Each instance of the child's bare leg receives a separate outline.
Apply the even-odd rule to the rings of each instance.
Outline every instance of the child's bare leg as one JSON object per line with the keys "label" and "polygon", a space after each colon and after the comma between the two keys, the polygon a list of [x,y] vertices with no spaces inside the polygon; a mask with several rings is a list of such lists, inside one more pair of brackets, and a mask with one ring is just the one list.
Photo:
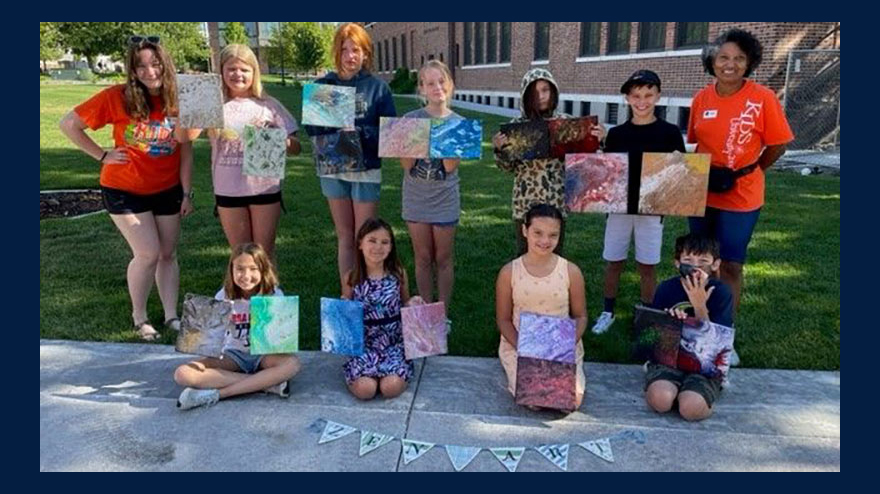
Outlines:
{"label": "child's bare leg", "polygon": [[248,377],[239,371],[238,365],[231,359],[203,358],[180,366],[175,370],[174,379],[178,385],[201,389],[217,389],[232,385]]}
{"label": "child's bare leg", "polygon": [[363,400],[369,400],[376,396],[378,386],[378,382],[376,379],[368,377],[361,377],[348,385],[349,390],[356,398]]}
{"label": "child's bare leg", "polygon": [[379,387],[382,395],[386,398],[393,398],[398,396],[404,392],[407,386],[406,381],[398,376],[394,375],[390,375],[382,378],[379,382]]}
{"label": "child's bare leg", "polygon": [[579,409],[583,403],[584,395],[583,393],[577,393],[576,396],[575,409]]}
{"label": "child's bare leg", "polygon": [[300,364],[298,358],[292,355],[265,355],[260,362],[260,370],[254,374],[248,375],[242,374],[244,378],[230,385],[219,389],[221,399],[233,396],[257,392],[287,380],[294,376],[300,369]]}
{"label": "child's bare leg", "polygon": [[637,262],[637,267],[640,277],[640,290],[641,302],[651,304],[653,301],[656,286],[655,265],[648,265]]}
{"label": "child's bare leg", "polygon": [[708,405],[702,395],[693,391],[685,390],[678,395],[679,407],[679,412],[682,417],[689,421],[699,421],[708,418],[712,413],[712,409]]}
{"label": "child's bare leg", "polygon": [[678,394],[678,387],[672,382],[664,380],[658,380],[650,384],[646,391],[645,398],[648,405],[655,411],[659,413],[666,413],[671,409],[675,399]]}

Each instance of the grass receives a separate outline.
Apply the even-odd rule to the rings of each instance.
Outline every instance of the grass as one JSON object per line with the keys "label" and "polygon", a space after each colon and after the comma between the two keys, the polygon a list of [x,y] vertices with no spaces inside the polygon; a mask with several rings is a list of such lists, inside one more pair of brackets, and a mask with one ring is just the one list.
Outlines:
{"label": "grass", "polygon": [[[766,204],[750,247],[742,305],[737,320],[737,348],[745,367],[840,369],[840,178],[769,173]],[[106,213],[78,219],[53,219],[40,221],[40,337],[108,341],[137,341],[131,329],[125,271],[131,253]],[[455,326],[448,345],[452,355],[496,356],[498,336],[494,323],[494,280],[499,268],[512,257],[514,249],[510,212],[512,176],[495,168],[488,139],[506,119],[462,110],[465,116],[484,120],[483,160],[462,163],[462,215],[456,243],[456,285],[450,316]],[[303,154],[290,160],[283,192],[288,213],[282,217],[278,235],[278,263],[284,290],[301,296],[301,347],[307,350],[319,349],[318,298],[338,295],[334,229],[314,171],[310,145],[305,139]],[[213,294],[221,285],[228,251],[219,222],[212,214],[210,147],[205,139],[196,143],[194,183],[196,214],[184,220],[179,250],[181,293]],[[94,85],[40,86],[40,189],[96,188],[99,170],[96,163],[71,145],[57,129],[62,114],[102,88]],[[584,271],[591,322],[601,309],[602,296],[604,216],[574,215],[567,226],[566,255]],[[606,335],[585,335],[587,358],[594,361],[629,362],[630,307],[638,301],[638,279],[631,261],[622,279],[617,322]],[[395,160],[385,160],[380,214],[394,225],[403,262],[414,279],[412,249],[400,212],[401,172]],[[686,233],[686,219],[667,217],[658,279],[675,275],[671,260],[674,237]],[[300,93],[292,87],[268,84],[268,90],[300,119]],[[162,308],[154,289],[148,307],[151,320],[162,321]],[[414,109],[417,104],[412,98],[397,98],[398,114]],[[111,144],[109,127],[93,134],[101,145]],[[165,333],[161,343],[173,344],[173,335]]]}

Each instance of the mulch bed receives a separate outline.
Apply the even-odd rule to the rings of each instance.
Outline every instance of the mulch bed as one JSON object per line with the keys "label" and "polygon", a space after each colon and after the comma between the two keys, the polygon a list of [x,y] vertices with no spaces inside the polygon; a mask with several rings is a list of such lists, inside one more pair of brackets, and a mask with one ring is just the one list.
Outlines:
{"label": "mulch bed", "polygon": [[40,219],[65,217],[69,218],[97,211],[103,210],[104,206],[102,200],[101,192],[97,190],[87,190],[85,191],[74,191],[44,192],[40,194]]}

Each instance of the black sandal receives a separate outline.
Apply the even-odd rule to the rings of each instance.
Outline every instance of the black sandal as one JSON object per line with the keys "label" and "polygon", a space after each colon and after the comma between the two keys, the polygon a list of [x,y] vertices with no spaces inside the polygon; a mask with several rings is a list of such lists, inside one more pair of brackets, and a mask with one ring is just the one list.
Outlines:
{"label": "black sandal", "polygon": [[[150,323],[148,319],[140,323],[135,324],[133,328],[140,338],[145,341],[153,341],[157,339],[161,336],[159,332],[155,330]],[[149,326],[153,331],[144,331],[144,326]]]}
{"label": "black sandal", "polygon": [[164,323],[164,328],[179,332],[181,323],[179,318],[175,317],[167,320]]}

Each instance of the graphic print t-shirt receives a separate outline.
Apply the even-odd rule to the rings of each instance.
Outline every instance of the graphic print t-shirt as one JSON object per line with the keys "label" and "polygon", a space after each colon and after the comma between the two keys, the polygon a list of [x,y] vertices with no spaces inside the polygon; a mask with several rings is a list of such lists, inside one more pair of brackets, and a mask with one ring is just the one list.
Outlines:
{"label": "graphic print t-shirt", "polygon": [[90,129],[97,130],[112,123],[114,147],[128,149],[129,164],[102,165],[99,182],[102,186],[142,195],[157,193],[175,186],[180,182],[180,151],[174,133],[177,123],[177,117],[168,117],[164,114],[161,96],[150,95],[151,112],[148,120],[133,119],[127,114],[123,94],[125,85],[116,85],[103,90],[73,110]]}

